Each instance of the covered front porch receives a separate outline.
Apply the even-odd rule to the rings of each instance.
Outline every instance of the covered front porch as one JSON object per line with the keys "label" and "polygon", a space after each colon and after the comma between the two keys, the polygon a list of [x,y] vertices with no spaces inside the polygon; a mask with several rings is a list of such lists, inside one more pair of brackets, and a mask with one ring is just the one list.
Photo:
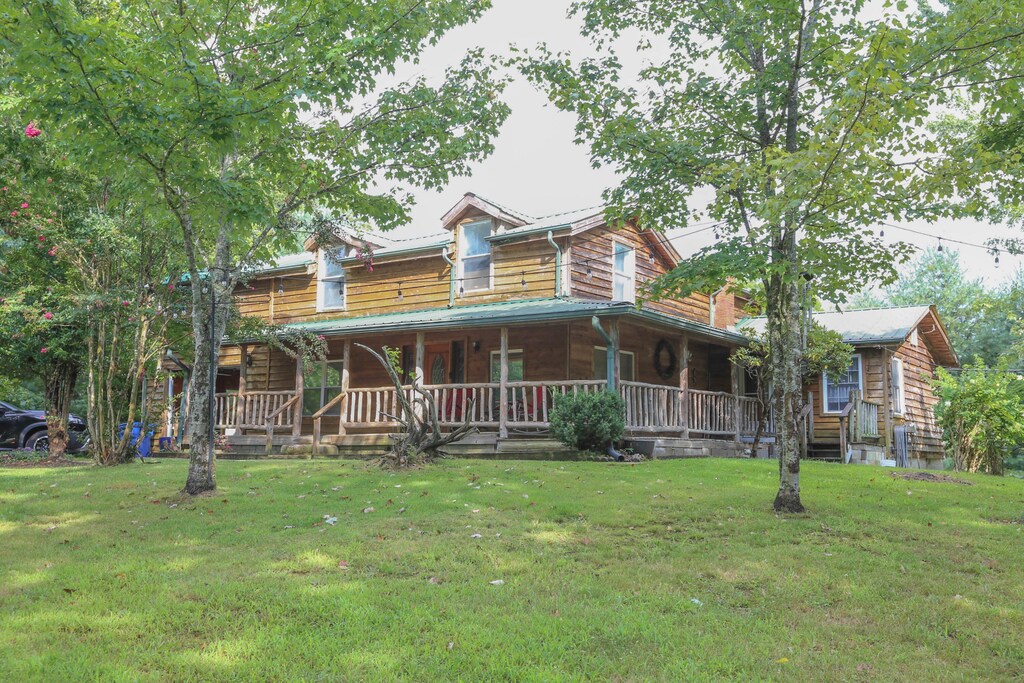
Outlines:
{"label": "covered front porch", "polygon": [[[395,321],[398,315],[306,324],[307,330],[325,336],[328,356],[321,362],[301,364],[280,351],[246,345],[237,346],[238,387],[217,393],[217,429],[231,441],[250,444],[260,435],[267,449],[286,443],[338,444],[383,443],[397,425],[398,399],[383,367],[360,344],[378,350],[389,347],[408,393],[418,384],[433,398],[441,426],[451,428],[468,421],[481,433],[468,441],[475,444],[544,439],[556,397],[568,394],[612,390],[624,399],[627,437],[638,441],[681,440],[687,448],[720,446],[731,455],[753,440],[760,412],[747,378],[728,358],[742,337],[697,323],[639,311],[631,305],[557,301],[553,308],[547,300],[524,310],[520,302],[472,307],[478,315],[453,319],[452,311],[440,311],[433,320]],[[416,321],[420,329],[408,329]]]}

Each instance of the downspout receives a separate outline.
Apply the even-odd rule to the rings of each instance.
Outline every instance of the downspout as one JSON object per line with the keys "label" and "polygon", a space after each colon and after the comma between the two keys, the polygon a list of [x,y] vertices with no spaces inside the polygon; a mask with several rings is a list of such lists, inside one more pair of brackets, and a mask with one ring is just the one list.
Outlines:
{"label": "downspout", "polygon": [[449,300],[448,307],[451,308],[454,306],[456,270],[455,264],[449,256],[449,251],[446,245],[442,250],[442,256],[445,261],[450,267],[450,277]]}
{"label": "downspout", "polygon": [[[611,336],[604,330],[598,317],[593,315],[592,320],[592,326],[606,342],[607,346],[606,358],[607,368],[607,386],[608,390],[614,392],[615,388],[614,368],[616,355],[618,350]],[[625,456],[614,448],[614,443],[609,443],[607,452],[615,461],[620,462],[625,460]]]}
{"label": "downspout", "polygon": [[556,298],[563,295],[562,278],[563,256],[562,251],[553,238],[553,231],[549,230],[547,233],[547,240],[556,253],[555,293]]}

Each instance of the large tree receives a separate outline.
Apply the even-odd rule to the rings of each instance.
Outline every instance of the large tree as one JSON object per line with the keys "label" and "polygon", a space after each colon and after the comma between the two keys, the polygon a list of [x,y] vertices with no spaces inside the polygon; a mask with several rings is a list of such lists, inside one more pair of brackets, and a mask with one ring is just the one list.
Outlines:
{"label": "large tree", "polygon": [[[612,166],[622,177],[621,184],[606,193],[612,219],[635,218],[642,226],[681,227],[699,218],[719,221],[715,240],[650,287],[653,298],[718,288],[729,277],[759,279],[764,285],[780,472],[776,511],[803,511],[799,482],[798,419],[801,409],[801,305],[809,282],[818,298],[839,303],[871,281],[890,282],[910,253],[906,244],[886,244],[869,229],[879,221],[937,217],[951,210],[945,200],[961,183],[946,174],[935,138],[925,125],[931,112],[943,106],[954,91],[989,81],[992,58],[1019,48],[1020,3],[955,2],[938,11],[897,6],[870,13],[861,0],[694,0],[583,0],[572,7],[601,56],[577,61],[542,48],[522,63],[527,74],[545,89],[557,107],[576,113],[578,141],[589,145],[595,164]],[[615,49],[638,31],[649,61],[635,75],[625,71]],[[710,191],[706,205],[693,199],[697,190]]]}
{"label": "large tree", "polygon": [[232,291],[247,265],[269,255],[277,242],[298,228],[294,213],[319,207],[371,220],[384,230],[406,221],[410,199],[403,186],[437,187],[491,151],[491,140],[509,111],[498,98],[504,84],[476,50],[434,82],[424,76],[383,86],[402,62],[411,60],[453,28],[475,20],[490,4],[485,0],[215,0],[195,2],[165,0],[137,3],[0,0],[0,41],[12,62],[7,74],[17,90],[35,102],[41,123],[59,119],[76,159],[104,176],[132,175],[144,179],[177,225],[191,283],[194,368],[189,390],[191,454],[185,492],[196,494],[216,487],[210,409],[210,378],[214,375]]}

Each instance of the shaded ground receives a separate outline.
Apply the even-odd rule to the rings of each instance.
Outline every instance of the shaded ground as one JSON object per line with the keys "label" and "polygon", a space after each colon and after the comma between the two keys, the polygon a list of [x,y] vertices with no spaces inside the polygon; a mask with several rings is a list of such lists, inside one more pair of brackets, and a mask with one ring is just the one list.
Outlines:
{"label": "shaded ground", "polygon": [[974,487],[895,479],[879,468],[810,463],[804,469],[806,516],[783,518],[769,512],[778,470],[772,462],[741,460],[664,461],[633,466],[581,463],[452,460],[423,470],[391,475],[357,462],[221,462],[218,495],[193,501],[178,497],[188,463],[169,459],[156,466],[0,470],[0,681],[361,680],[806,680],[873,681],[1011,680],[1024,670],[1020,633],[1024,631],[1024,525],[1004,523],[1024,516],[1024,480],[963,475]]}

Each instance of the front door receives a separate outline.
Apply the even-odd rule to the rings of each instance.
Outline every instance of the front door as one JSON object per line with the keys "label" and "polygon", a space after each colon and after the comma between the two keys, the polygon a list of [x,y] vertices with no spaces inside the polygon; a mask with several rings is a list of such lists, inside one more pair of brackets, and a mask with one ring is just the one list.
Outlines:
{"label": "front door", "polygon": [[425,348],[425,372],[426,376],[425,381],[428,384],[446,384],[451,383],[450,367],[451,351],[449,343],[428,345]]}

